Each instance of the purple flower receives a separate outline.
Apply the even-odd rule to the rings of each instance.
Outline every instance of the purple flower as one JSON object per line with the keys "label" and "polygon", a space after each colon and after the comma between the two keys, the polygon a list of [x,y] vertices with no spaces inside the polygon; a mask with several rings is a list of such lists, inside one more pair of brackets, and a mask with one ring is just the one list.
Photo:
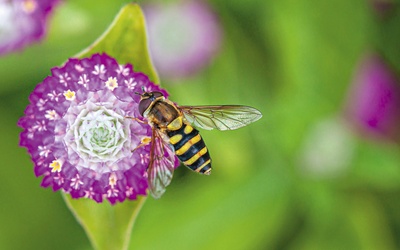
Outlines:
{"label": "purple flower", "polygon": [[104,199],[108,199],[112,204],[129,199],[136,199],[136,195],[146,195],[147,184],[146,171],[149,161],[149,145],[140,147],[133,151],[145,139],[151,136],[151,126],[126,117],[141,117],[138,110],[139,95],[135,94],[136,90],[140,92],[142,87],[147,91],[161,91],[165,96],[167,93],[151,82],[147,76],[142,73],[134,72],[131,65],[119,65],[116,60],[105,54],[95,54],[91,58],[79,59],[69,59],[65,66],[52,68],[52,74],[38,85],[30,96],[30,103],[25,111],[25,116],[19,120],[18,125],[23,128],[20,138],[20,145],[27,148],[35,165],[34,170],[36,176],[43,176],[42,187],[52,187],[54,191],[61,189],[75,198],[85,197],[100,202]]}
{"label": "purple flower", "polygon": [[400,89],[396,77],[382,59],[376,55],[372,55],[365,58],[361,63],[356,73],[355,79],[349,93],[349,99],[346,112],[349,118],[361,129],[371,134],[387,136],[392,138],[398,134],[400,107]]}
{"label": "purple flower", "polygon": [[221,39],[221,29],[218,21],[215,15],[205,3],[201,1],[179,1],[175,3],[161,4],[155,4],[144,6],[144,10],[146,18],[149,35],[149,43],[155,65],[161,76],[169,78],[178,78],[190,75],[207,65],[216,53],[220,45]]}
{"label": "purple flower", "polygon": [[0,0],[0,55],[12,51],[19,49],[33,42],[41,39],[45,33],[46,27],[46,20],[53,7],[60,1],[57,0]]}
{"label": "purple flower", "polygon": [[382,17],[395,8],[397,3],[392,0],[370,0],[372,6],[374,11],[379,15]]}

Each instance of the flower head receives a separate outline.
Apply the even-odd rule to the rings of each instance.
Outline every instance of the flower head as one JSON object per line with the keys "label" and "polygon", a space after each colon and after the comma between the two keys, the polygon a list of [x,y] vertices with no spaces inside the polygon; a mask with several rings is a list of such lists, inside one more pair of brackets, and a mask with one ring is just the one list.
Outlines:
{"label": "flower head", "polygon": [[25,112],[25,116],[20,119],[18,125],[24,129],[20,137],[20,145],[26,147],[35,165],[34,169],[36,176],[43,176],[42,186],[47,187],[51,186],[55,191],[61,189],[75,198],[86,197],[100,202],[104,199],[108,199],[112,203],[129,199],[135,199],[137,195],[145,195],[148,185],[146,177],[150,146],[138,147],[142,141],[151,136],[151,126],[126,117],[140,117],[138,106],[141,97],[134,93],[143,87],[147,91],[160,91],[167,96],[167,93],[154,84],[142,73],[134,72],[131,65],[119,65],[116,60],[105,54],[95,54],[90,58],[80,59],[70,59],[63,67],[56,67],[52,69],[52,74],[36,87],[30,97],[30,103]]}
{"label": "flower head", "polygon": [[396,77],[386,63],[378,55],[372,55],[363,59],[356,73],[355,78],[350,90],[346,112],[351,121],[362,130],[372,135],[381,135],[398,140],[399,136],[400,108],[400,89]]}
{"label": "flower head", "polygon": [[202,1],[180,1],[172,3],[161,3],[144,6],[144,10],[149,32],[149,45],[155,65],[161,76],[169,78],[176,78],[185,77],[196,72],[208,64],[218,50],[221,42],[222,31],[217,18],[208,5]]}
{"label": "flower head", "polygon": [[56,0],[9,0],[3,1],[0,1],[0,55],[23,47],[42,38],[45,32],[46,26],[46,20],[53,7],[60,1]]}

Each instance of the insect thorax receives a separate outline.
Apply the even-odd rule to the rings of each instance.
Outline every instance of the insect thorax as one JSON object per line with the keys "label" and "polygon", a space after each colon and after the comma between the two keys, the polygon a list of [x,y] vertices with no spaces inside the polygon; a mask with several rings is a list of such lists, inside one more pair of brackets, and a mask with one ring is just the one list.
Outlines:
{"label": "insect thorax", "polygon": [[165,128],[180,115],[176,107],[169,103],[165,101],[157,101],[153,106],[150,111],[148,115],[148,116],[151,120],[151,122],[159,128],[161,129]]}

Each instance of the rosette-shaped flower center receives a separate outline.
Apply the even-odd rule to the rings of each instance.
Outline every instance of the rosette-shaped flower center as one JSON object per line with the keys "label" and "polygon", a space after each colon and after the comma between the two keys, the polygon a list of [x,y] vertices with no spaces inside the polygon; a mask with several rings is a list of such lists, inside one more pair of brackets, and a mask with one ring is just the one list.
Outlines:
{"label": "rosette-shaped flower center", "polygon": [[70,59],[63,67],[52,69],[52,76],[47,77],[44,82],[38,85],[30,97],[31,104],[26,109],[25,116],[20,119],[19,124],[24,130],[21,134],[20,145],[27,147],[35,164],[35,172],[37,176],[44,176],[42,183],[44,187],[52,186],[54,190],[61,189],[76,198],[85,197],[93,199],[99,202],[106,198],[112,203],[126,199],[135,199],[138,194],[145,195],[147,187],[146,171],[149,161],[150,145],[138,147],[143,141],[151,136],[151,128],[148,124],[138,122],[130,117],[141,117],[138,111],[138,103],[141,97],[134,93],[143,87],[148,91],[162,91],[164,95],[168,94],[149,81],[148,77],[141,73],[133,72],[131,65],[120,65],[113,59],[103,54],[80,60]]}
{"label": "rosette-shaped flower center", "polygon": [[[77,154],[81,160],[82,164],[81,168],[92,168],[99,172],[109,172],[111,165],[122,158],[131,155],[130,147],[135,145],[131,145],[129,123],[132,122],[112,110],[112,103],[116,101],[116,96],[109,94],[110,102],[101,104],[104,106],[96,106],[92,101],[96,102],[95,99],[82,104],[68,110],[67,115],[72,119],[68,120],[69,124],[67,132],[65,136],[57,137],[59,140],[63,140],[66,146],[72,149],[69,155]],[[103,166],[97,169],[96,167],[98,162],[102,162]]]}
{"label": "rosette-shaped flower center", "polygon": [[[117,160],[120,152],[129,136],[129,130],[123,130],[123,117],[122,117],[113,111],[102,107],[99,110],[90,112],[83,110],[75,122],[71,127],[69,131],[73,139],[69,146],[76,147],[76,152],[84,159],[89,159],[92,161],[113,161]],[[68,139],[65,143],[69,143]]]}

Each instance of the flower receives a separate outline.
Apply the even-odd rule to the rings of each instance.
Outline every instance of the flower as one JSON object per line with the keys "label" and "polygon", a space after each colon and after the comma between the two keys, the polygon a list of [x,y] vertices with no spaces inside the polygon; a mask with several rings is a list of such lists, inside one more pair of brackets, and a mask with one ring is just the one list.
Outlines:
{"label": "flower", "polygon": [[179,1],[171,3],[164,3],[145,5],[144,8],[149,34],[149,45],[155,65],[161,76],[165,78],[179,78],[188,76],[198,71],[209,63],[219,49],[222,34],[220,25],[216,17],[207,4],[201,1]]}
{"label": "flower", "polygon": [[346,113],[350,120],[359,128],[370,135],[378,135],[393,139],[398,140],[400,135],[398,130],[400,119],[400,88],[395,75],[385,62],[377,55],[369,55],[362,60],[356,73],[355,78],[349,92],[348,104],[346,106]]}
{"label": "flower", "polygon": [[145,195],[148,185],[146,177],[150,147],[149,145],[138,147],[142,142],[151,137],[151,127],[147,124],[127,117],[141,118],[137,107],[141,97],[134,93],[143,87],[146,91],[160,91],[167,96],[166,92],[151,82],[147,76],[142,73],[134,72],[131,65],[121,65],[114,59],[105,54],[96,54],[89,58],[81,59],[69,59],[64,66],[52,68],[52,74],[38,85],[30,96],[30,103],[25,111],[25,116],[19,120],[18,125],[23,128],[20,138],[20,145],[27,148],[35,165],[34,170],[36,176],[43,176],[42,186],[70,193],[73,198],[85,197],[100,202],[105,198],[113,204],[117,201],[121,202],[127,199],[136,199],[137,195]]}
{"label": "flower", "polygon": [[370,0],[370,4],[372,5],[373,9],[377,15],[378,14],[381,17],[383,17],[396,8],[396,2],[392,0]]}
{"label": "flower", "polygon": [[298,156],[300,170],[304,175],[318,179],[331,178],[342,176],[348,171],[355,152],[355,140],[347,122],[340,117],[335,116],[325,117],[312,124],[305,135],[302,147],[300,148],[299,157]]}
{"label": "flower", "polygon": [[42,38],[45,33],[46,27],[46,20],[53,7],[60,1],[56,0],[7,0],[5,1],[0,1],[0,55],[16,50]]}

